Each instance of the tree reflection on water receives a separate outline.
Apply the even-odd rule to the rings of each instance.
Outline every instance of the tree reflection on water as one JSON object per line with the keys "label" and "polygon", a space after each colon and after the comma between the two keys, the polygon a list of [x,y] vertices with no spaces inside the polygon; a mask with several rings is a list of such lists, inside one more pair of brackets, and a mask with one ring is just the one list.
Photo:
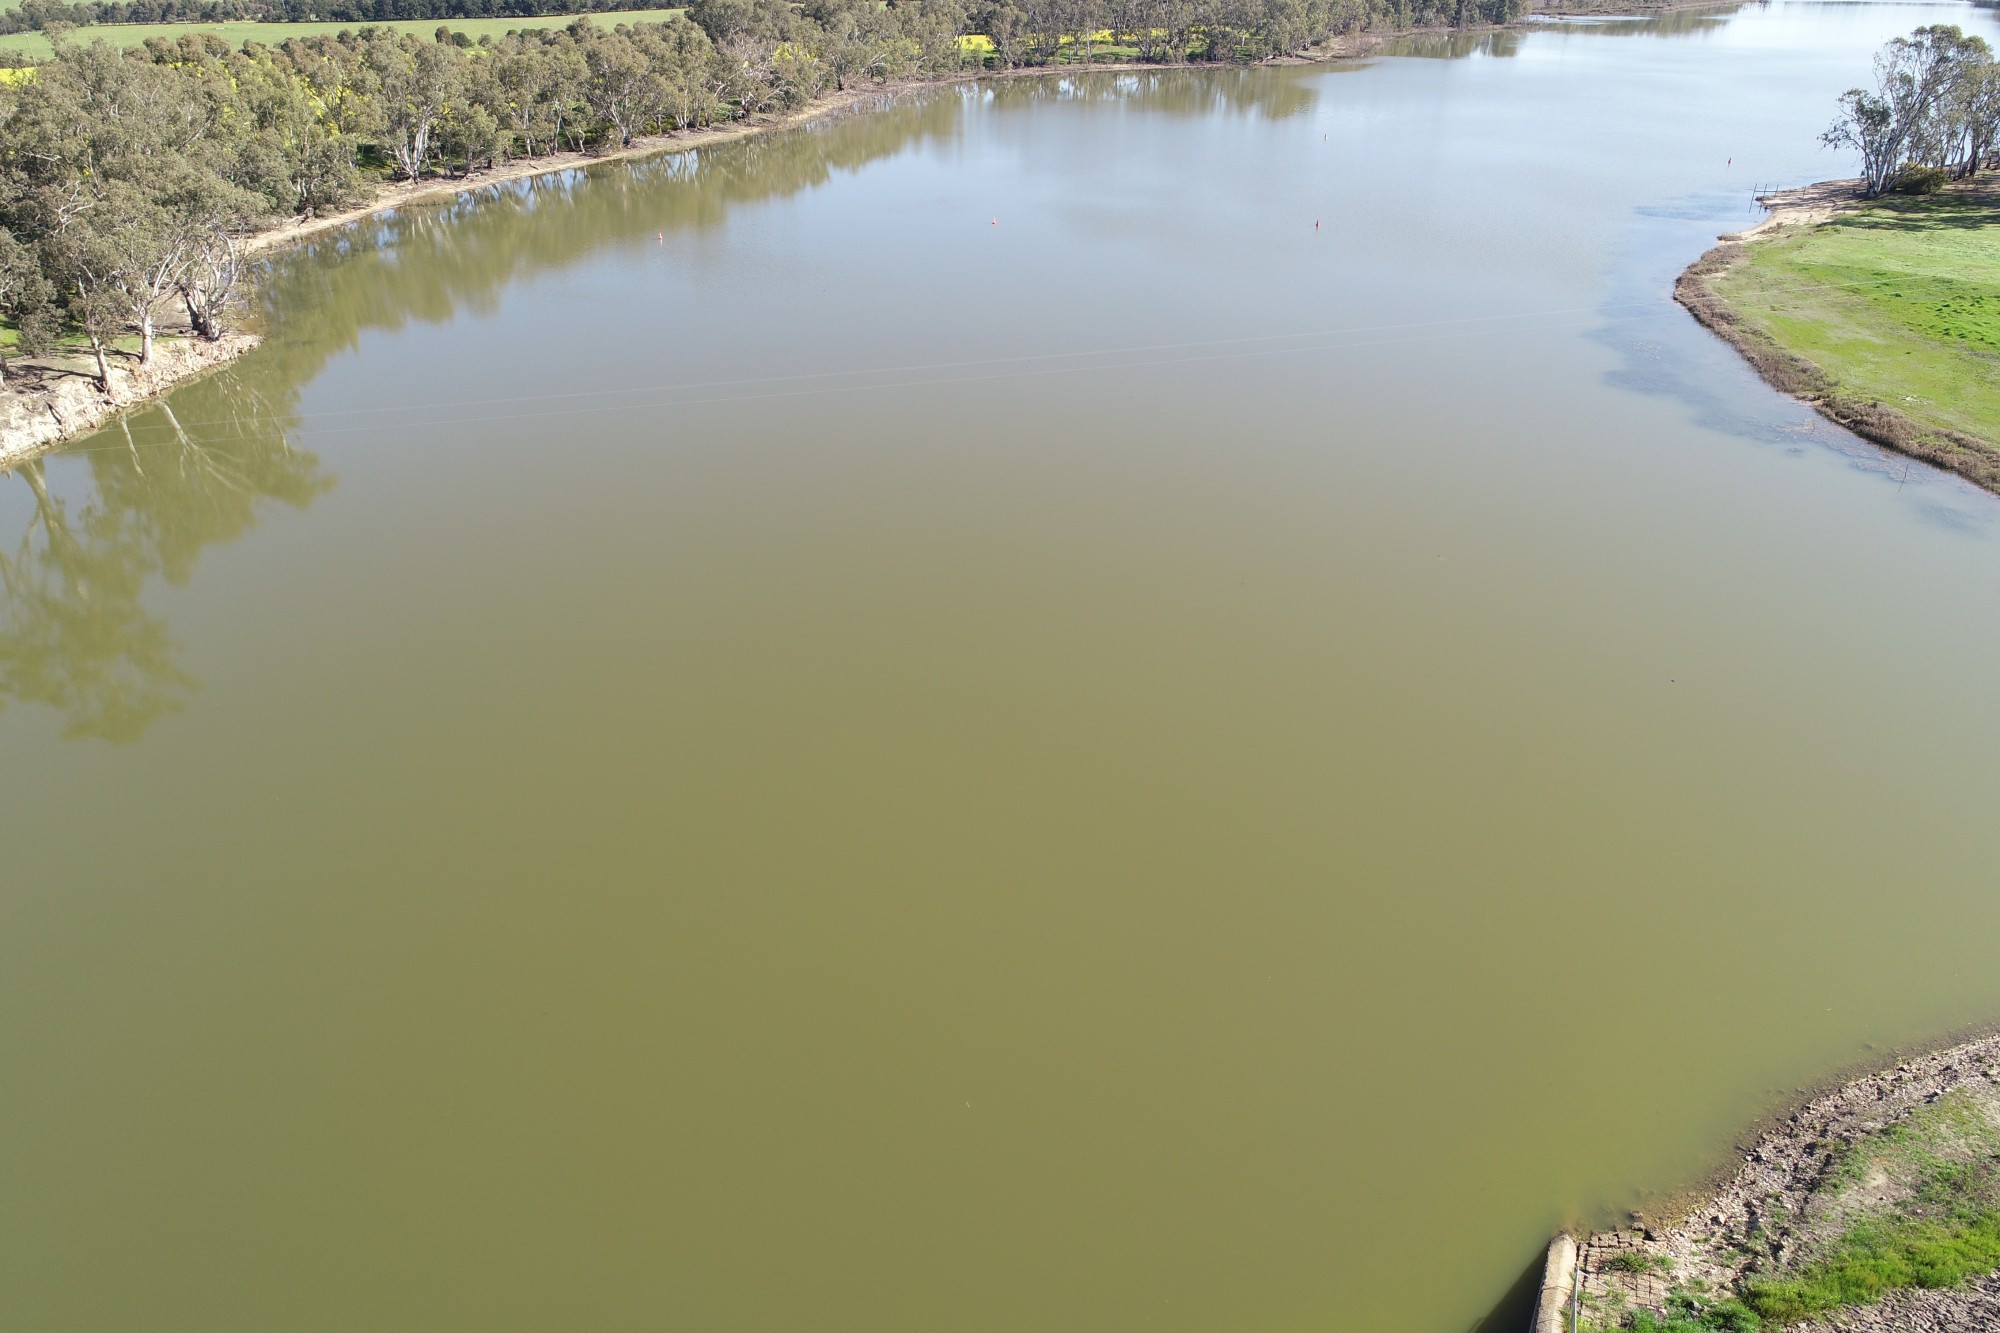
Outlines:
{"label": "tree reflection on water", "polygon": [[862,114],[719,146],[537,177],[473,191],[434,206],[400,208],[310,239],[267,261],[253,300],[267,340],[251,357],[54,456],[0,472],[0,503],[17,484],[33,503],[0,504],[0,710],[12,702],[46,705],[63,715],[65,736],[131,743],[187,702],[199,685],[178,663],[178,645],[148,591],[190,581],[202,551],[243,537],[272,500],[302,510],[334,484],[314,454],[294,447],[300,393],[334,355],[356,346],[364,332],[496,311],[510,283],[580,263],[606,247],[642,242],[661,230],[706,230],[722,226],[735,206],[818,188],[837,174],[961,132],[968,103],[1111,102],[1175,118],[1224,113],[1283,119],[1311,110],[1317,93],[1291,70],[1085,72],[888,96]]}
{"label": "tree reflection on water", "polygon": [[85,465],[52,478],[51,459],[34,459],[0,475],[0,484],[20,483],[33,499],[24,519],[0,535],[0,710],[11,702],[44,704],[64,715],[64,736],[133,743],[159,718],[182,709],[198,683],[177,664],[178,647],[162,617],[145,603],[154,580],[177,586],[188,581],[204,548],[233,541],[255,526],[263,503],[274,500],[302,509],[334,484],[314,456],[289,447],[286,416],[243,380],[226,374],[180,392],[173,401],[201,422],[189,428],[168,402],[118,424],[69,455]]}

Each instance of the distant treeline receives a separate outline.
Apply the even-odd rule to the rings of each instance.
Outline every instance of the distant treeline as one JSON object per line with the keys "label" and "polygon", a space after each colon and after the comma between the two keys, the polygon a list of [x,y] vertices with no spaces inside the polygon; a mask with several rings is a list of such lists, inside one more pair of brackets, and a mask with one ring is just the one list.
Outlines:
{"label": "distant treeline", "polygon": [[954,0],[697,0],[663,23],[533,29],[475,43],[441,24],[433,41],[379,26],[232,49],[212,33],[153,38],[129,51],[53,29],[54,53],[31,78],[0,81],[0,311],[30,355],[67,335],[89,342],[105,392],[111,392],[106,347],[133,334],[147,360],[161,309],[180,304],[196,334],[218,338],[243,269],[239,238],[277,218],[331,212],[360,197],[371,179],[458,175],[507,159],[628,145],[636,138],[801,107],[830,90],[891,81],[958,76],[972,69],[1121,61],[1242,63],[1305,52],[1335,35],[1374,26],[1494,22],[1513,17],[1522,0],[989,0],[970,12]]}
{"label": "distant treeline", "polygon": [[[0,13],[0,34],[46,30],[51,24],[78,27],[111,24],[259,22],[329,22],[361,25],[397,21],[456,20],[622,12],[663,7],[658,0],[75,0],[25,0],[18,8]],[[1339,0],[1327,7],[1335,32],[1372,24],[1393,29],[1433,25],[1460,26],[1508,22],[1526,10],[1526,0]],[[1101,11],[1105,29],[1120,26],[1140,31],[1136,11],[1149,7],[1142,3],[1091,3],[1087,0],[1080,8]],[[1154,0],[1152,7],[1164,17],[1185,6],[1173,0]]]}
{"label": "distant treeline", "polygon": [[0,14],[0,34],[43,30],[53,23],[70,25],[250,22],[328,22],[362,24],[414,20],[532,17],[622,11],[663,7],[658,0],[79,0],[74,4],[55,0],[25,0],[18,8]]}

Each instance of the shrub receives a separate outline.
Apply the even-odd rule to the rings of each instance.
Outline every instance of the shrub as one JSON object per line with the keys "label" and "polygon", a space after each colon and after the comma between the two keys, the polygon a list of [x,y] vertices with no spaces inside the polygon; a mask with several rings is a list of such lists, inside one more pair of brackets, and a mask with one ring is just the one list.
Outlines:
{"label": "shrub", "polygon": [[1949,180],[1948,173],[1942,168],[1934,166],[1909,166],[1900,171],[1892,182],[1890,188],[1893,192],[1908,194],[1931,194],[1941,189]]}

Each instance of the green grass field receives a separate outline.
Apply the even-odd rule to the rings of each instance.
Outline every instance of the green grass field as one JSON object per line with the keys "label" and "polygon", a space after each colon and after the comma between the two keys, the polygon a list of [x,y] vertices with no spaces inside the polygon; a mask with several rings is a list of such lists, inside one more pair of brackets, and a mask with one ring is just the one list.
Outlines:
{"label": "green grass field", "polygon": [[[234,48],[247,40],[274,45],[289,38],[356,30],[363,25],[351,23],[243,23],[106,25],[77,29],[75,40],[101,39],[120,46],[137,46],[154,36],[176,37],[187,32],[209,32],[221,37]],[[486,34],[497,39],[508,31],[569,26],[576,15],[551,15],[532,18],[509,18],[396,21],[372,25],[430,36],[441,24],[476,40]],[[30,59],[44,58],[51,53],[47,39],[39,32],[0,35],[0,48],[24,52]],[[621,23],[660,22],[669,14],[683,12],[678,7],[589,15],[593,22],[609,27]],[[1,7],[19,0],[0,0]]]}
{"label": "green grass field", "polygon": [[1747,320],[1767,331],[1785,348],[1818,364],[1849,394],[1887,404],[1923,425],[1948,428],[2000,445],[2000,182],[1989,177],[1974,188],[1958,188],[1933,196],[1890,198],[1818,226],[1752,243],[1747,256],[1716,281],[1717,292]]}

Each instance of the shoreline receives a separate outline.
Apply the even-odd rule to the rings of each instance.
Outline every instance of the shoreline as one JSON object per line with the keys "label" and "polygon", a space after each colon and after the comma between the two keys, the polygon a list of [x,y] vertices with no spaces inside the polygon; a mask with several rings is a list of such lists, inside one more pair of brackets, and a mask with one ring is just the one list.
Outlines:
{"label": "shoreline", "polygon": [[[108,398],[97,386],[94,374],[43,368],[41,381],[29,388],[10,383],[0,391],[0,471],[39,457],[153,402],[178,387],[233,362],[262,344],[262,335],[237,329],[210,343],[181,330],[163,329],[155,344],[152,364],[142,366],[125,353],[112,351],[113,389]],[[596,154],[566,152],[513,160],[502,166],[470,176],[383,185],[352,207],[311,218],[293,218],[244,238],[243,253],[260,256],[401,207],[443,201],[486,188],[590,166],[694,150],[863,110],[912,90],[974,80],[915,80],[832,93],[785,115],[686,132],[640,138],[624,148]],[[129,391],[119,393],[121,378]]]}
{"label": "shoreline", "polygon": [[1673,288],[1674,299],[1708,330],[1736,350],[1771,387],[1804,404],[1833,423],[1878,446],[1955,475],[1991,493],[2000,494],[2000,443],[1918,421],[1887,403],[1845,390],[1823,367],[1784,346],[1762,328],[1752,325],[1719,289],[1718,283],[1747,258],[1753,245],[1788,229],[1816,227],[1871,203],[1859,195],[1860,180],[1842,178],[1759,197],[1771,214],[1751,228],[1718,236],[1718,244],[1702,254],[1681,273]]}
{"label": "shoreline", "polygon": [[171,390],[220,369],[261,344],[261,335],[233,330],[213,342],[190,336],[159,337],[149,365],[123,358],[112,363],[113,396],[107,397],[98,387],[95,376],[63,371],[27,391],[10,386],[0,394],[0,472],[53,451],[68,441],[101,428],[136,409],[149,405]]}
{"label": "shoreline", "polygon": [[[1210,68],[1202,65],[1108,62],[1075,66],[1037,66],[963,73],[940,79],[913,79],[835,91],[787,114],[635,139],[629,146],[599,153],[564,152],[514,160],[474,176],[381,185],[352,207],[312,218],[287,220],[243,239],[244,254],[259,256],[397,208],[446,200],[487,188],[565,171],[696,150],[871,109],[916,90],[1016,79]],[[261,344],[260,334],[233,331],[212,344],[163,330],[150,365],[141,367],[126,354],[114,352],[114,393],[108,398],[96,388],[94,376],[43,367],[41,380],[31,388],[10,384],[0,390],[0,471],[38,457],[154,401],[184,383],[220,368]],[[1259,65],[1314,65],[1366,58],[1390,41],[1428,33],[1472,33],[1536,27],[1536,20],[1572,16],[1558,10],[1532,10],[1514,23],[1460,28],[1427,27],[1333,37],[1310,55],[1274,57]],[[1667,9],[1715,7],[1730,0],[1671,0],[1666,6],[1626,6],[1617,17],[1644,17]],[[121,375],[135,392],[119,396],[116,381]]]}
{"label": "shoreline", "polygon": [[[1983,1025],[1908,1047],[1870,1056],[1808,1087],[1764,1115],[1735,1145],[1733,1159],[1703,1180],[1671,1195],[1655,1212],[1633,1212],[1625,1225],[1583,1232],[1576,1242],[1575,1276],[1583,1309],[1592,1319],[1641,1308],[1664,1314],[1671,1290],[1683,1286],[1728,1293],[1761,1263],[1752,1246],[1778,1255],[1812,1239],[1808,1202],[1829,1180],[1843,1155],[1955,1092],[2000,1102],[2000,1025]],[[2000,1274],[1987,1274],[1950,1288],[1898,1288],[1872,1304],[1841,1307],[1785,1326],[1793,1333],[1893,1333],[1900,1330],[2000,1327]]]}

